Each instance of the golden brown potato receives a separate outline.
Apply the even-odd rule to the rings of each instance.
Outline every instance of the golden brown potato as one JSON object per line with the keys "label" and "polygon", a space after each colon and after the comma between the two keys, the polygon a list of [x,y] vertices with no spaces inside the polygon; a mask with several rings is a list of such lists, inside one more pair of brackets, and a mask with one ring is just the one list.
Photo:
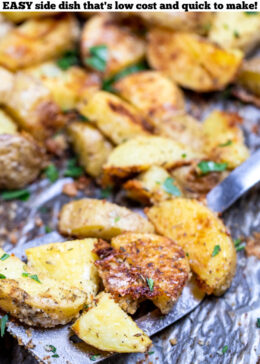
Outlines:
{"label": "golden brown potato", "polygon": [[31,18],[40,17],[52,16],[58,13],[56,12],[48,12],[40,11],[42,12],[36,11],[38,12],[24,11],[13,11],[11,12],[4,12],[2,13],[5,18],[15,23],[19,23],[20,22]]}
{"label": "golden brown potato", "polygon": [[189,164],[193,160],[201,157],[201,153],[191,150],[189,147],[165,137],[154,136],[142,136],[134,138],[116,147],[110,154],[107,162],[104,167],[105,179],[111,177],[115,177],[124,178],[133,174],[145,171],[152,166],[160,166],[169,169],[181,165]]}
{"label": "golden brown potato", "polygon": [[0,105],[2,105],[6,103],[9,98],[10,93],[12,90],[13,85],[14,81],[14,75],[10,72],[4,68],[0,66],[0,80],[1,78],[0,87]]}
{"label": "golden brown potato", "polygon": [[[85,302],[86,296],[83,292],[63,282],[59,282],[39,274],[38,276],[35,271],[31,269],[23,262],[13,255],[4,260],[0,260],[0,271],[3,276],[0,280],[0,309],[9,313],[24,323],[31,326],[48,327],[52,327],[70,322],[74,318],[78,316],[79,312],[83,307]],[[0,248],[0,258],[6,253]]]}
{"label": "golden brown potato", "polygon": [[97,257],[92,251],[97,240],[95,239],[84,239],[43,245],[28,249],[25,251],[28,259],[28,266],[38,273],[61,282],[65,282],[71,286],[76,288],[86,293],[87,295],[87,304],[91,303],[98,291],[100,280],[94,263]]}
{"label": "golden brown potato", "polygon": [[2,94],[3,98],[2,103],[21,128],[32,134],[36,139],[43,140],[52,134],[57,129],[64,125],[66,119],[62,114],[57,104],[53,100],[48,89],[39,81],[23,72],[17,72],[14,76],[10,75],[5,71],[1,72],[6,76],[1,87],[3,91],[2,93],[0,88],[0,99]]}
{"label": "golden brown potato", "polygon": [[0,39],[7,35],[13,27],[13,24],[6,19],[5,18],[1,13],[0,16]]}
{"label": "golden brown potato", "polygon": [[151,120],[151,124],[157,126],[164,121],[184,112],[185,105],[184,104],[184,97],[181,90],[169,79],[159,72],[153,71],[144,71],[142,72],[134,73],[119,80],[113,87],[120,93],[118,94],[136,107],[142,113],[146,119]]}
{"label": "golden brown potato", "polygon": [[142,135],[147,134],[146,127],[149,128],[149,124],[139,113],[134,107],[113,94],[103,91],[99,91],[94,94],[89,101],[83,102],[79,109],[80,113],[96,125],[102,132],[106,136],[115,144],[120,144],[129,139],[141,134]]}
{"label": "golden brown potato", "polygon": [[87,65],[86,59],[91,57],[90,48],[100,45],[107,45],[108,53],[107,60],[104,71],[105,78],[106,77],[110,76],[120,71],[126,67],[138,62],[145,57],[145,42],[141,37],[133,33],[129,27],[120,25],[117,22],[114,18],[107,14],[98,14],[86,22],[81,35],[81,52],[83,60]]}
{"label": "golden brown potato", "polygon": [[260,97],[260,57],[255,57],[247,61],[244,61],[237,80],[238,84],[250,92],[254,95],[258,97]]}
{"label": "golden brown potato", "polygon": [[27,69],[24,71],[38,79],[49,89],[54,100],[59,106],[63,110],[65,111],[76,108],[78,103],[82,97],[87,98],[88,94],[90,96],[100,88],[100,80],[97,74],[87,72],[81,68],[76,66],[71,67],[66,70],[62,70],[55,62],[51,61],[52,62],[46,62],[36,66]]}
{"label": "golden brown potato", "polygon": [[3,134],[16,134],[17,132],[17,126],[13,120],[5,111],[0,109],[0,135]]}
{"label": "golden brown potato", "polygon": [[245,52],[248,52],[254,48],[260,41],[260,13],[249,14],[246,12],[217,12],[212,23],[209,34],[209,39],[224,48],[230,49],[231,48],[236,48],[241,50]]}
{"label": "golden brown potato", "polygon": [[156,206],[152,207],[146,211],[149,219],[154,225],[157,232],[172,239],[180,245],[188,255],[190,265],[203,291],[209,294],[221,295],[229,288],[236,269],[236,252],[230,236],[221,220],[214,215],[210,210],[198,201],[187,199],[180,198],[162,202]]}
{"label": "golden brown potato", "polygon": [[23,187],[34,180],[37,177],[44,166],[44,151],[29,135],[16,133],[18,134],[0,134],[0,189],[18,189]]}
{"label": "golden brown potato", "polygon": [[227,167],[231,169],[235,168],[245,161],[249,156],[249,150],[245,145],[242,131],[238,126],[242,121],[238,114],[218,111],[213,111],[203,123],[203,128],[205,135],[205,152],[209,158],[217,162],[223,163],[227,163]]}
{"label": "golden brown potato", "polygon": [[160,310],[164,314],[168,313],[179,296],[189,277],[189,265],[183,249],[171,240],[167,238],[153,234],[143,234],[127,233],[118,236],[112,239],[111,245],[101,240],[96,245],[95,251],[100,258],[95,262],[104,285],[106,291],[112,294],[113,297],[120,305],[124,310],[132,314],[136,311],[139,303],[147,299],[151,300]]}
{"label": "golden brown potato", "polygon": [[88,174],[95,178],[101,175],[103,165],[104,165],[107,160],[109,155],[113,148],[110,142],[106,140],[99,130],[88,124],[83,122],[72,122],[68,127],[68,133],[70,137],[75,151],[79,158],[80,163]]}
{"label": "golden brown potato", "polygon": [[78,25],[74,16],[70,14],[66,15],[63,15],[57,18],[31,19],[22,24],[8,33],[5,37],[0,40],[0,65],[14,71],[40,63],[59,56],[65,51],[74,47],[79,31]]}
{"label": "golden brown potato", "polygon": [[80,338],[88,344],[101,350],[106,351],[122,353],[139,352],[145,352],[152,343],[150,339],[120,307],[108,293],[103,292],[98,295],[94,305],[86,312],[73,324],[72,329]]}
{"label": "golden brown potato", "polygon": [[226,85],[233,81],[239,69],[243,56],[242,52],[238,50],[225,50],[205,39],[193,33],[177,32],[173,32],[159,28],[155,28],[150,31],[148,39],[148,47],[147,54],[149,63],[151,67],[164,73],[181,86],[199,92],[206,92],[220,90],[226,87]]}
{"label": "golden brown potato", "polygon": [[[151,203],[152,204],[158,203],[160,201],[166,200],[181,195],[181,189],[179,185],[173,180],[168,172],[164,169],[156,166],[152,166],[151,168],[144,172],[140,174],[137,178],[132,180],[128,180],[122,187],[127,191],[127,196],[142,203],[146,205]],[[174,184],[174,187],[171,187],[171,184]]]}
{"label": "golden brown potato", "polygon": [[72,235],[79,237],[96,237],[105,239],[109,239],[124,232],[153,232],[154,230],[152,225],[144,218],[128,209],[109,202],[105,200],[87,199],[83,199],[81,200],[73,201],[63,206],[63,207],[60,213],[59,228],[61,234]]}

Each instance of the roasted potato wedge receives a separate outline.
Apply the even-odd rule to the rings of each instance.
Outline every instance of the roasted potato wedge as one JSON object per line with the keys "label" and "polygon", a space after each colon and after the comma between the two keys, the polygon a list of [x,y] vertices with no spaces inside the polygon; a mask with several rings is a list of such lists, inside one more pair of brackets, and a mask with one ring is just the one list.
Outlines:
{"label": "roasted potato wedge", "polygon": [[24,11],[13,11],[11,12],[4,12],[2,13],[4,17],[14,23],[19,23],[23,21],[28,19],[41,17],[52,16],[58,13],[56,12],[46,12],[42,11],[38,12]]}
{"label": "roasted potato wedge", "polygon": [[10,93],[12,90],[13,85],[14,81],[14,75],[10,72],[4,68],[0,66],[0,77],[1,81],[0,86],[0,105],[2,105],[6,103],[9,98],[10,94]]}
{"label": "roasted potato wedge", "polygon": [[253,49],[260,41],[260,13],[250,14],[250,15],[246,12],[217,12],[214,18],[210,28],[209,37],[210,40],[218,44],[222,47],[227,49],[234,48],[239,49],[247,53]]}
{"label": "roasted potato wedge", "polygon": [[94,305],[86,312],[73,324],[72,329],[80,338],[88,344],[101,350],[121,353],[140,352],[145,352],[152,343],[150,339],[120,307],[108,293],[101,292],[97,297]]}
{"label": "roasted potato wedge", "polygon": [[89,304],[97,294],[99,286],[99,277],[94,263],[97,257],[92,251],[97,240],[95,239],[85,239],[83,240],[77,240],[43,245],[28,249],[25,251],[28,259],[28,266],[38,273],[47,276],[60,282],[64,282],[86,293],[87,295],[87,304]]}
{"label": "roasted potato wedge", "polygon": [[58,65],[58,64],[52,61],[43,63],[34,67],[29,68],[24,71],[29,74],[40,80],[50,91],[53,98],[60,108],[65,111],[75,109],[78,103],[82,97],[90,96],[100,88],[100,80],[97,74],[87,72],[81,68],[76,66],[71,67],[66,70],[62,70]]}
{"label": "roasted potato wedge", "polygon": [[73,145],[75,151],[79,158],[80,163],[88,174],[95,178],[101,175],[103,165],[104,165],[107,160],[109,155],[113,148],[110,142],[106,140],[99,130],[92,126],[86,123],[80,122],[75,121],[70,124],[67,129]]}
{"label": "roasted potato wedge", "polygon": [[19,125],[23,129],[33,135],[36,139],[43,140],[52,135],[54,131],[63,126],[66,120],[59,107],[53,100],[49,91],[42,83],[31,76],[23,72],[16,73],[13,77],[8,75],[7,71],[3,71],[5,84],[1,86],[3,90],[3,93],[0,92],[0,98],[3,94],[3,105]]}
{"label": "roasted potato wedge", "polygon": [[13,120],[5,111],[0,109],[0,135],[3,134],[16,134],[18,129],[17,126]]}
{"label": "roasted potato wedge", "polygon": [[132,31],[130,27],[119,25],[115,18],[107,14],[98,14],[86,22],[81,35],[81,52],[83,60],[87,65],[86,59],[91,57],[90,51],[92,47],[103,45],[107,46],[108,54],[104,72],[105,77],[109,77],[114,74],[120,71],[126,67],[138,62],[144,58],[145,54],[145,43],[143,39]]}
{"label": "roasted potato wedge", "polygon": [[127,231],[134,232],[153,232],[154,230],[152,225],[144,218],[128,209],[109,202],[104,200],[88,199],[83,199],[81,200],[73,201],[63,206],[63,207],[60,213],[59,228],[60,232],[67,235],[74,235],[78,237],[96,237],[105,239],[109,239],[122,233]]}
{"label": "roasted potato wedge", "polygon": [[96,245],[95,251],[100,258],[95,264],[102,279],[106,291],[112,294],[114,298],[124,310],[130,313],[134,313],[138,306],[139,302],[147,299],[152,300],[162,313],[168,313],[181,293],[183,288],[189,277],[189,265],[183,249],[171,240],[167,238],[153,234],[144,234],[126,233],[113,238],[111,243],[113,248],[107,242],[99,241]]}
{"label": "roasted potato wedge", "polygon": [[238,84],[250,92],[254,95],[258,97],[260,97],[260,57],[255,57],[253,58],[244,62],[237,79]]}
{"label": "roasted potato wedge", "polygon": [[220,90],[226,87],[229,83],[233,81],[237,74],[243,58],[243,53],[238,50],[225,50],[205,39],[193,33],[177,32],[172,32],[164,29],[154,28],[149,32],[147,54],[149,63],[151,67],[164,73],[179,85],[185,88],[200,92],[206,92]]}
{"label": "roasted potato wedge", "polygon": [[[78,316],[79,312],[83,307],[86,299],[85,293],[63,282],[59,282],[55,280],[48,278],[43,275],[38,275],[31,269],[16,257],[13,254],[4,260],[0,260],[0,272],[5,278],[0,279],[0,309],[4,310],[24,323],[31,326],[48,327],[53,327],[60,324],[65,324],[69,322],[74,318]],[[6,253],[0,248],[0,257]]]}
{"label": "roasted potato wedge", "polygon": [[245,161],[249,156],[249,150],[245,145],[242,131],[237,125],[242,122],[241,118],[236,114],[232,113],[217,111],[213,111],[203,123],[203,128],[205,135],[205,152],[212,160],[223,163],[227,163],[227,167],[231,169],[235,168]]}
{"label": "roasted potato wedge", "polygon": [[106,136],[115,144],[120,144],[129,139],[141,134],[142,136],[147,134],[146,128],[150,128],[149,124],[134,107],[113,94],[103,91],[99,91],[92,96],[88,102],[84,100],[79,108],[80,113],[96,125],[102,132]]}
{"label": "roasted potato wedge", "polygon": [[229,288],[236,269],[236,253],[235,248],[230,236],[221,220],[214,215],[206,206],[195,200],[179,198],[163,202],[146,210],[147,215],[149,219],[154,225],[157,232],[172,239],[180,245],[187,254],[191,268],[195,275],[203,291],[209,294],[221,295]]}
{"label": "roasted potato wedge", "polygon": [[[146,119],[151,120],[152,126],[161,124],[164,121],[184,112],[185,105],[184,102],[184,97],[181,90],[169,79],[159,72],[153,71],[144,71],[142,72],[134,73],[119,80],[113,87],[120,93],[118,94],[136,107],[142,113]],[[160,94],[158,96],[158,90]]]}
{"label": "roasted potato wedge", "polygon": [[0,189],[18,189],[23,187],[35,180],[45,165],[45,154],[43,149],[28,134],[12,134],[0,134]]}
{"label": "roasted potato wedge", "polygon": [[[127,196],[144,204],[154,204],[164,200],[170,199],[177,195],[181,195],[181,189],[171,177],[169,173],[165,169],[156,166],[152,166],[151,168],[144,172],[140,174],[137,178],[132,180],[128,180],[123,186],[127,192]],[[171,183],[174,183],[175,188],[170,189],[167,185]]]}
{"label": "roasted potato wedge", "polygon": [[134,173],[144,172],[152,166],[160,166],[167,169],[182,165],[189,164],[194,159],[202,157],[199,152],[193,151],[188,147],[182,144],[165,137],[153,136],[139,136],[128,141],[116,147],[110,154],[107,162],[104,167],[105,180],[110,177],[115,177],[124,178]]}
{"label": "roasted potato wedge", "polygon": [[57,18],[30,19],[8,33],[4,38],[0,39],[0,65],[7,68],[12,71],[16,71],[51,59],[57,57],[67,50],[71,49],[74,45],[79,33],[79,29],[76,19],[71,13],[67,15],[63,15]]}

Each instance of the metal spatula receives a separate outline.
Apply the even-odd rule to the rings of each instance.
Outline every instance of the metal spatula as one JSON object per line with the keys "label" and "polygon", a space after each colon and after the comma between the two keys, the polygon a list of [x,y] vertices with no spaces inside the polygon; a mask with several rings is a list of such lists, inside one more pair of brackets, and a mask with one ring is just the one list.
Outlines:
{"label": "metal spatula", "polygon": [[[18,338],[20,343],[28,347],[28,348],[39,361],[46,363],[55,363],[86,364],[96,362],[103,360],[111,355],[110,353],[104,353],[100,352],[78,340],[70,329],[70,325],[48,330],[32,329],[29,330],[21,324],[10,321],[8,324],[8,331],[14,336]],[[244,163],[230,174],[227,178],[210,192],[207,197],[208,206],[213,210],[217,212],[223,212],[243,194],[260,180],[260,149]],[[195,283],[192,280],[184,289],[181,296],[170,313],[166,315],[161,315],[157,309],[147,313],[136,320],[137,325],[145,331],[150,337],[163,329],[172,324],[189,313],[197,307],[203,299],[204,295],[198,290]],[[58,233],[52,233],[43,237],[36,239],[29,243],[26,243],[26,248],[64,240]],[[59,357],[52,358],[52,353],[48,352],[48,345],[52,345],[56,347]],[[11,252],[23,259],[23,251],[18,247]]]}

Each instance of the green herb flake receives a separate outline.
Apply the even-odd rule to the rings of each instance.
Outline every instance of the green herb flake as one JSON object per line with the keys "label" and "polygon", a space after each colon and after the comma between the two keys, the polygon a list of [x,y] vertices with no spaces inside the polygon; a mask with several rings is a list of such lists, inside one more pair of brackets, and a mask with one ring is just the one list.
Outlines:
{"label": "green herb flake", "polygon": [[34,274],[35,275],[30,275],[30,278],[38,283],[42,283],[41,282],[38,277],[38,275]]}
{"label": "green herb flake", "polygon": [[84,171],[83,167],[77,166],[77,159],[74,158],[68,161],[66,170],[64,172],[64,176],[67,177],[77,178],[83,175]]}
{"label": "green herb flake", "polygon": [[186,152],[185,154],[184,152],[181,156],[182,158],[186,158],[187,156]]}
{"label": "green herb flake", "polygon": [[200,161],[202,162],[198,163],[198,167],[202,173],[203,175],[207,174],[211,172],[220,172],[225,171],[227,167],[227,163],[218,163],[211,161]]}
{"label": "green herb flake", "polygon": [[256,325],[257,328],[260,328],[260,318],[257,318]]}
{"label": "green herb flake", "polygon": [[210,30],[212,26],[211,23],[207,23],[203,25],[203,28],[204,32],[208,33]]}
{"label": "green herb flake", "polygon": [[58,354],[54,354],[53,356],[52,354],[52,358],[59,358],[59,355]]}
{"label": "green herb flake", "polygon": [[2,317],[1,322],[1,337],[3,337],[5,332],[6,324],[8,320],[8,315],[6,315]]}
{"label": "green herb flake", "polygon": [[186,256],[189,257],[189,253],[186,253]]}
{"label": "green herb flake", "polygon": [[120,220],[120,217],[118,215],[114,220],[115,224],[116,223]]}
{"label": "green herb flake", "polygon": [[258,12],[254,11],[256,12],[253,11],[251,12],[244,12],[245,14],[249,16],[253,16],[258,15]]}
{"label": "green herb flake", "polygon": [[22,201],[26,201],[28,200],[30,196],[30,192],[26,189],[22,189],[24,190],[20,190],[6,191],[2,192],[1,196],[2,198],[3,199],[7,201],[8,200],[18,199]]}
{"label": "green herb flake", "polygon": [[239,39],[240,37],[240,35],[238,31],[236,30],[234,30],[233,34],[234,38],[235,38]]}
{"label": "green herb flake", "polygon": [[228,351],[228,347],[226,344],[222,349],[222,354],[224,354]]}
{"label": "green herb flake", "polygon": [[56,353],[56,347],[52,345],[47,345],[44,347],[46,351],[54,353]]}
{"label": "green herb flake", "polygon": [[54,183],[59,177],[59,174],[57,169],[55,165],[54,164],[50,164],[45,170],[45,174],[47,178],[48,178],[50,182]]}
{"label": "green herb flake", "polygon": [[212,257],[214,257],[219,254],[220,250],[221,252],[221,247],[219,245],[215,245],[215,246],[212,253]]}
{"label": "green herb flake", "polygon": [[101,356],[98,354],[94,355],[93,354],[90,358],[91,361],[95,361]]}
{"label": "green herb flake", "polygon": [[237,246],[236,249],[237,253],[239,251],[241,251],[245,249],[245,244],[244,244]]}
{"label": "green herb flake", "polygon": [[79,63],[79,59],[78,54],[76,50],[70,50],[66,52],[65,52],[61,58],[57,60],[57,64],[62,70],[66,70],[72,66],[80,64]]}
{"label": "green herb flake", "polygon": [[152,352],[148,352],[148,355],[150,355],[154,354],[154,351],[150,351]]}
{"label": "green herb flake", "polygon": [[52,230],[49,226],[45,226],[45,233],[49,233],[53,231]]}
{"label": "green herb flake", "polygon": [[151,292],[153,291],[154,286],[154,282],[152,278],[146,278],[146,281],[148,285]]}
{"label": "green herb flake", "polygon": [[180,196],[181,194],[180,190],[179,189],[175,184],[174,186],[174,179],[171,177],[167,177],[162,186],[163,186],[163,189],[168,193],[175,196]]}
{"label": "green herb flake", "polygon": [[217,145],[220,147],[224,147],[232,145],[233,141],[232,143],[232,140],[228,140],[227,142]]}
{"label": "green herb flake", "polygon": [[107,198],[111,195],[112,191],[112,187],[110,186],[107,187],[101,190],[100,196],[102,199],[106,199]]}
{"label": "green herb flake", "polygon": [[89,305],[87,303],[84,307],[84,309],[88,309],[89,307]]}
{"label": "green herb flake", "polygon": [[6,279],[6,276],[0,273],[0,279]]}
{"label": "green herb flake", "polygon": [[235,239],[234,242],[234,244],[236,251],[240,251],[244,249],[245,247],[245,243],[243,243],[241,239],[237,238],[239,239]]}
{"label": "green herb flake", "polygon": [[97,70],[102,72],[105,71],[108,58],[108,49],[106,45],[98,45],[100,46],[95,46],[90,48],[89,50],[91,57],[89,57],[85,59],[85,63],[89,66]]}
{"label": "green herb flake", "polygon": [[6,254],[3,254],[0,258],[1,261],[4,261],[10,257],[10,255],[5,253]]}
{"label": "green herb flake", "polygon": [[23,272],[22,275],[22,277],[29,277],[30,274],[26,272]]}
{"label": "green herb flake", "polygon": [[89,122],[90,120],[85,116],[81,114],[79,116],[79,120],[85,122]]}

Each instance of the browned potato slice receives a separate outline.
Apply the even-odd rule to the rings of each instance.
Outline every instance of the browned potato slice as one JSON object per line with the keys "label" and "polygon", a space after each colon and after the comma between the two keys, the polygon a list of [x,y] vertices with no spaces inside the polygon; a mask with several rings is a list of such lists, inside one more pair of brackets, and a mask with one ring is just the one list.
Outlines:
{"label": "browned potato slice", "polygon": [[100,176],[103,166],[107,160],[109,155],[113,148],[110,142],[108,142],[100,132],[100,131],[92,126],[82,122],[72,122],[68,127],[68,133],[71,138],[73,146],[79,158],[80,163],[84,168],[87,173],[94,177]]}
{"label": "browned potato slice", "polygon": [[94,305],[91,307],[73,324],[72,329],[80,338],[88,344],[101,350],[106,351],[122,353],[139,352],[145,352],[152,343],[150,339],[120,307],[108,293],[103,292],[98,295]]}
{"label": "browned potato slice", "polygon": [[44,152],[42,149],[29,135],[16,133],[18,134],[0,134],[0,189],[18,189],[23,187],[34,180],[37,177],[44,166]]}
{"label": "browned potato slice", "polygon": [[157,126],[164,121],[175,116],[180,113],[184,113],[184,98],[180,89],[169,79],[159,72],[153,71],[145,71],[132,74],[123,78],[116,83],[114,87],[119,93],[119,95],[135,106],[146,118],[151,120],[151,123]]}
{"label": "browned potato slice", "polygon": [[1,72],[0,73],[4,73],[5,77],[2,84],[3,93],[0,92],[0,98],[3,94],[3,104],[19,125],[23,129],[29,132],[37,139],[42,140],[51,135],[51,134],[65,123],[65,118],[62,114],[58,106],[53,100],[48,89],[39,81],[23,72],[18,72],[13,76],[5,71]]}
{"label": "browned potato slice", "polygon": [[58,56],[67,50],[73,47],[78,36],[79,31],[77,22],[74,16],[68,14],[57,18],[31,19],[22,24],[8,33],[5,37],[0,40],[0,64],[12,71],[15,71],[50,59]]}
{"label": "browned potato slice", "polygon": [[254,48],[260,41],[260,13],[249,14],[246,12],[217,12],[212,23],[209,34],[209,39],[212,41],[217,43],[221,46],[228,49],[233,48],[241,49],[243,51],[248,52]]}
{"label": "browned potato slice", "polygon": [[238,50],[225,50],[205,39],[193,33],[177,32],[173,32],[158,28],[150,30],[149,36],[148,49],[147,54],[150,65],[155,69],[163,72],[181,86],[195,91],[202,92],[214,91],[223,89],[228,84],[233,81],[239,69],[243,56],[242,52]]}
{"label": "browned potato slice", "polygon": [[4,111],[0,109],[0,135],[3,134],[16,134],[18,129],[17,126],[11,117]]}
{"label": "browned potato slice", "polygon": [[63,207],[60,213],[59,228],[60,232],[67,235],[74,235],[78,237],[96,237],[105,239],[109,239],[122,233],[127,231],[134,232],[153,232],[153,226],[144,218],[128,209],[109,202],[104,200],[88,199],[83,199],[81,200],[73,201],[63,206]]}
{"label": "browned potato slice", "polygon": [[35,12],[25,11],[13,11],[11,12],[4,12],[2,13],[5,18],[15,23],[19,23],[20,22],[31,18],[40,17],[52,16],[58,13],[56,12],[48,12],[40,11]]}
{"label": "browned potato slice", "polygon": [[[0,309],[9,313],[27,325],[47,328],[66,324],[79,315],[79,311],[83,309],[87,295],[80,290],[64,282],[59,282],[44,275],[38,274],[15,256],[11,254],[6,260],[0,260],[0,271],[4,278],[1,275],[0,284]],[[0,258],[6,253],[0,248]]]}
{"label": "browned potato slice", "polygon": [[203,127],[206,139],[205,147],[205,151],[209,158],[222,163],[227,163],[228,168],[231,169],[235,168],[245,161],[249,156],[249,151],[245,145],[242,130],[237,126],[241,122],[241,118],[237,114],[218,111],[213,111],[203,123]]}
{"label": "browned potato slice", "polygon": [[97,74],[87,72],[81,68],[76,66],[71,67],[66,70],[62,70],[54,61],[50,62],[46,62],[36,66],[26,69],[25,72],[31,75],[38,79],[49,89],[54,100],[60,107],[64,111],[72,109],[75,109],[78,103],[82,97],[87,98],[88,94],[90,96],[100,88],[100,80]]}
{"label": "browned potato slice", "polygon": [[149,128],[149,124],[139,113],[135,108],[118,97],[110,93],[102,91],[99,91],[94,94],[88,102],[84,101],[79,109],[81,113],[97,126],[102,132],[106,136],[115,144],[120,144],[129,139],[141,134],[142,135],[147,134],[146,127]]}
{"label": "browned potato slice", "polygon": [[128,66],[138,62],[139,61],[144,58],[145,52],[145,42],[141,37],[133,33],[129,27],[120,25],[117,22],[114,18],[107,14],[98,14],[87,21],[83,29],[81,37],[81,50],[83,61],[90,56],[90,48],[99,45],[106,45],[108,49],[108,59],[106,64],[105,73],[104,71],[106,77],[110,76],[118,72]]}
{"label": "browned potato slice", "polygon": [[188,255],[191,268],[195,274],[202,289],[208,294],[214,293],[216,295],[222,295],[229,287],[236,270],[236,252],[230,236],[221,220],[214,215],[210,210],[198,201],[180,198],[162,202],[156,206],[147,209],[147,214],[150,220],[154,225],[157,232],[174,240],[181,246]]}
{"label": "browned potato slice", "polygon": [[161,166],[167,169],[182,165],[189,164],[193,160],[201,157],[201,153],[191,150],[189,147],[165,137],[153,136],[141,136],[132,139],[116,147],[110,154],[107,162],[104,167],[105,177],[117,177],[124,178],[132,174],[145,171],[152,166]]}
{"label": "browned potato slice", "polygon": [[260,98],[260,57],[256,57],[244,62],[243,65],[238,77],[238,84],[239,84],[254,95],[255,95]]}
{"label": "browned potato slice", "polygon": [[[180,186],[176,185],[176,181],[173,180],[168,172],[164,169],[156,166],[152,166],[151,168],[144,172],[140,174],[137,178],[132,180],[128,180],[123,186],[127,193],[128,197],[137,200],[146,205],[150,203],[154,204],[160,201],[170,199],[177,195],[181,194]],[[176,187],[171,189],[171,183]]]}

